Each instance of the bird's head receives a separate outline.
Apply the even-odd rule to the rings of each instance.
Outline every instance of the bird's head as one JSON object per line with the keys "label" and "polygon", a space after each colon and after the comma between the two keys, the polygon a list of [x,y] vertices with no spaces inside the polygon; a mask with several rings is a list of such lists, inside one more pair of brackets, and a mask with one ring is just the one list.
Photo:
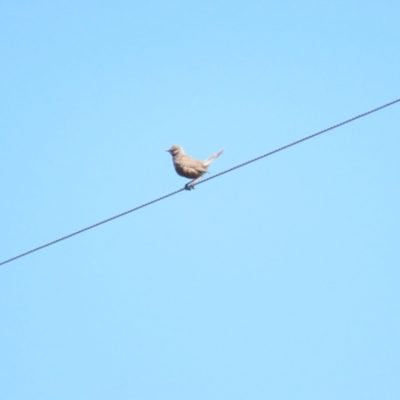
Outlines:
{"label": "bird's head", "polygon": [[177,145],[172,145],[170,149],[166,150],[168,152],[173,156],[184,153],[183,148],[181,146]]}

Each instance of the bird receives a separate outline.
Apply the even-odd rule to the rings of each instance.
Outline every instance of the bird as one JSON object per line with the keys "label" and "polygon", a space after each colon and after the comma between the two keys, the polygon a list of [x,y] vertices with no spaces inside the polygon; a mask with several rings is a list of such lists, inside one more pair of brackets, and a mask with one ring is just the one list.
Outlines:
{"label": "bird", "polygon": [[197,181],[206,173],[208,172],[208,168],[215,158],[219,157],[223,152],[222,150],[212,155],[203,161],[198,160],[191,157],[187,155],[182,147],[178,145],[172,145],[167,151],[172,155],[173,159],[173,164],[178,175],[188,178],[193,180],[185,185],[185,190],[192,190]]}

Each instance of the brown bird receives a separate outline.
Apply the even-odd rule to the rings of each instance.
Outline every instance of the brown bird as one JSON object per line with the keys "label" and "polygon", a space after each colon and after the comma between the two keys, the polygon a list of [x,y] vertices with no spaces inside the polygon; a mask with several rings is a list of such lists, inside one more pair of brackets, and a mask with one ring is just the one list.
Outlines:
{"label": "brown bird", "polygon": [[223,152],[223,150],[219,151],[203,161],[197,160],[188,156],[184,151],[182,147],[178,145],[174,145],[169,149],[165,151],[169,152],[173,158],[173,163],[176,171],[178,175],[188,178],[193,180],[185,185],[185,189],[189,190],[193,189],[196,182],[207,172],[208,172],[208,168],[215,158],[219,157]]}

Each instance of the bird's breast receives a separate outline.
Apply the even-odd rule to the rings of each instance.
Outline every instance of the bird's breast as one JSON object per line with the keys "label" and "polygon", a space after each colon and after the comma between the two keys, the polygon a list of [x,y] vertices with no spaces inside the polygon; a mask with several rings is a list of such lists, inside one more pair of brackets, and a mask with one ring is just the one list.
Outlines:
{"label": "bird's breast", "polygon": [[192,167],[190,167],[178,164],[174,164],[176,172],[178,173],[178,175],[188,178],[194,179],[199,177],[204,174],[205,171],[201,171]]}

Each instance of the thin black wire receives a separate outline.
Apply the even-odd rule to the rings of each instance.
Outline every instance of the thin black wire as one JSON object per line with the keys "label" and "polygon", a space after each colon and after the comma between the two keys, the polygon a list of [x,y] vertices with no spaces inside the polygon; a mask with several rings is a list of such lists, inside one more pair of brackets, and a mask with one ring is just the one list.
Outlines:
{"label": "thin black wire", "polygon": [[[396,103],[400,102],[400,98],[391,102],[361,114],[323,130],[303,138],[279,148],[255,158],[240,164],[216,174],[204,179],[196,184],[195,186],[201,184],[237,169],[259,160],[298,144],[305,141],[349,123],[368,115],[390,106]],[[37,251],[74,236],[108,222],[121,217],[145,207],[167,198],[185,190],[185,188],[183,188],[148,202],[129,210],[97,223],[60,238],[26,252],[4,261],[0,262],[0,266]]]}
{"label": "thin black wire", "polygon": [[279,148],[255,158],[233,167],[211,176],[202,180],[198,182],[195,186],[203,183],[227,173],[264,158],[281,151],[317,136],[334,129],[349,123],[385,108],[390,106],[396,103],[400,102],[400,98],[398,99],[374,109],[358,115],[354,117],[325,129],[313,134],[298,140]]}
{"label": "thin black wire", "polygon": [[14,257],[4,261],[0,263],[0,266],[7,263],[37,251],[74,236],[108,222],[133,212],[150,205],[157,202],[165,199],[180,192],[185,190],[185,187],[176,191],[163,196],[151,201],[129,210],[114,216],[92,225],[60,238],[26,252]]}

